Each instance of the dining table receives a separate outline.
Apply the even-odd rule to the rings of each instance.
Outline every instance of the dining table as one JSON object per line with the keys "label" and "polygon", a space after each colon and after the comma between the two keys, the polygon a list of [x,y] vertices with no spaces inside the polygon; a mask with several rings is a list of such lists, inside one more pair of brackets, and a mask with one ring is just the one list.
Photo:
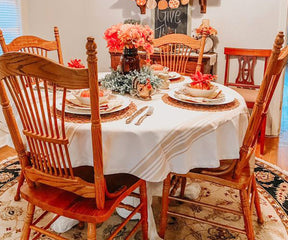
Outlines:
{"label": "dining table", "polygon": [[[170,172],[186,174],[192,168],[215,168],[219,166],[221,159],[234,159],[239,157],[239,150],[248,125],[249,113],[244,99],[235,91],[218,83],[215,83],[229,101],[219,104],[200,104],[173,98],[172,93],[191,80],[188,76],[182,76],[178,79],[170,80],[169,89],[159,89],[153,93],[151,100],[143,100],[137,97],[126,94],[121,96],[126,102],[125,108],[103,115],[102,130],[103,160],[104,174],[129,173],[147,181],[149,238],[152,240],[162,239],[158,236],[152,210],[152,196],[157,195],[161,196],[161,186],[163,181]],[[91,135],[91,124],[88,116],[67,111],[68,118],[65,123],[66,133],[69,140],[69,150],[72,167],[84,166],[93,166]],[[126,119],[144,106],[153,107],[154,111],[151,116],[147,116],[140,126],[135,124],[140,117],[148,111],[146,110],[130,123],[126,124]],[[61,219],[53,224],[60,229],[66,224]],[[98,73],[100,82],[107,73],[107,72]]]}

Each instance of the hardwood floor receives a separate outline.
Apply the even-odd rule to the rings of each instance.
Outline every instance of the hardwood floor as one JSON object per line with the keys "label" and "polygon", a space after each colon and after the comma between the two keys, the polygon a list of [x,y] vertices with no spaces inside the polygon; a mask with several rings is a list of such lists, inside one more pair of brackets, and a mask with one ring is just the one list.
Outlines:
{"label": "hardwood floor", "polygon": [[8,158],[9,157],[15,156],[17,154],[15,150],[12,148],[6,145],[6,146],[0,148],[0,161]]}

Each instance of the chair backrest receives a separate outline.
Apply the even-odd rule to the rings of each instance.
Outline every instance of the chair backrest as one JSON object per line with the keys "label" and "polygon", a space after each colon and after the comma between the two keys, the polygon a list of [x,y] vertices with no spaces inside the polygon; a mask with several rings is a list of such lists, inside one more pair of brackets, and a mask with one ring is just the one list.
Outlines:
{"label": "chair backrest", "polygon": [[284,37],[283,32],[279,32],[275,40],[271,55],[269,59],[265,73],[259,91],[257,99],[254,105],[247,129],[240,152],[240,159],[237,163],[235,168],[234,177],[239,177],[243,169],[248,166],[249,162],[254,151],[257,140],[258,134],[260,130],[260,126],[265,115],[267,111],[276,87],[280,76],[283,69],[287,62],[288,58],[288,46],[287,46],[281,50],[284,41]]}
{"label": "chair backrest", "polygon": [[1,28],[0,31],[0,42],[2,49],[3,53],[5,53],[13,51],[17,51],[31,53],[46,57],[47,57],[49,51],[57,51],[58,59],[59,63],[63,65],[63,59],[60,41],[59,32],[58,28],[54,26],[54,29],[55,41],[50,41],[34,36],[20,36],[16,38],[8,44],[6,44]]}
{"label": "chair backrest", "polygon": [[[87,57],[88,69],[75,69],[64,66],[46,58],[31,53],[11,52],[0,55],[0,100],[5,118],[16,150],[18,154],[24,174],[29,186],[34,187],[34,182],[38,182],[69,191],[84,197],[96,198],[96,206],[99,208],[104,208],[106,185],[103,174],[101,126],[99,111],[99,95],[97,71],[96,45],[93,38],[88,38],[86,46],[88,58]],[[66,89],[83,89],[90,88],[91,118],[91,128],[95,183],[89,183],[78,177],[74,173],[70,159],[68,148],[68,140],[65,131],[65,114],[64,114],[66,94]],[[9,91],[14,102],[23,126],[22,132],[25,136],[27,141],[28,149],[25,149],[6,91],[5,86]],[[53,84],[53,89],[52,93],[48,89],[48,81]],[[41,85],[43,81],[44,88],[41,92]],[[62,91],[59,97],[59,87]],[[35,86],[30,83],[35,81]],[[58,106],[62,106],[60,112]],[[27,87],[25,82],[28,82]]]}
{"label": "chair backrest", "polygon": [[154,48],[159,48],[159,50],[161,65],[168,67],[170,71],[174,71],[185,75],[187,63],[191,53],[196,50],[199,54],[195,73],[196,72],[201,70],[205,43],[207,36],[204,34],[201,39],[197,40],[189,36],[182,34],[169,34],[154,40],[153,41]]}
{"label": "chair backrest", "polygon": [[[255,84],[254,79],[254,71],[257,60],[264,59],[264,68],[263,75],[264,75],[267,65],[268,60],[271,54],[271,49],[254,49],[232,48],[224,48],[224,53],[226,56],[226,64],[225,71],[224,86],[230,86],[246,88],[256,89],[260,87],[260,85]],[[238,71],[237,75],[235,74],[235,78],[231,79],[229,75],[230,61],[233,57],[238,59]]]}

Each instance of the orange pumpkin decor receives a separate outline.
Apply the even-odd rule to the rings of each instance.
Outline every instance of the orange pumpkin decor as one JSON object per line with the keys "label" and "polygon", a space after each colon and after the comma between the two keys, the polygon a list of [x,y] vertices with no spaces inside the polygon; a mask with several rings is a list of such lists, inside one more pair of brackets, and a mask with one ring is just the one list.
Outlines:
{"label": "orange pumpkin decor", "polygon": [[[90,98],[90,91],[88,90],[83,90],[80,95],[80,97],[84,97],[85,99],[85,97]],[[99,97],[103,97],[104,95],[104,91],[103,90],[99,90]]]}
{"label": "orange pumpkin decor", "polygon": [[83,90],[80,95],[80,97],[84,97],[82,98],[86,97],[84,98],[90,98],[90,91],[88,90]]}

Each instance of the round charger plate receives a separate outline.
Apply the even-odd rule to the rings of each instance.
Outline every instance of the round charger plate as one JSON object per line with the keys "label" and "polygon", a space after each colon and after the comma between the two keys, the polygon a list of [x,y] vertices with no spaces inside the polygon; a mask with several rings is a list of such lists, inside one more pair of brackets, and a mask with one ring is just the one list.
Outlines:
{"label": "round charger plate", "polygon": [[[115,95],[117,100],[122,101],[122,105],[113,109],[109,111],[100,111],[100,113],[101,115],[113,113],[124,109],[128,107],[130,103],[130,99],[120,95]],[[90,109],[80,108],[72,106],[68,106],[70,105],[66,103],[65,108],[65,112],[68,113],[82,115],[91,115]],[[60,102],[58,102],[56,106],[57,110],[62,110],[62,103]]]}
{"label": "round charger plate", "polygon": [[214,101],[210,101],[204,102],[206,101],[200,102],[195,102],[187,100],[180,98],[175,95],[175,91],[179,91],[179,89],[174,89],[168,92],[168,96],[178,101],[188,103],[190,104],[203,105],[209,106],[222,105],[230,103],[234,101],[234,97],[227,93],[228,92],[223,91],[222,93],[224,96],[223,100],[222,101],[218,101],[212,102]]}

